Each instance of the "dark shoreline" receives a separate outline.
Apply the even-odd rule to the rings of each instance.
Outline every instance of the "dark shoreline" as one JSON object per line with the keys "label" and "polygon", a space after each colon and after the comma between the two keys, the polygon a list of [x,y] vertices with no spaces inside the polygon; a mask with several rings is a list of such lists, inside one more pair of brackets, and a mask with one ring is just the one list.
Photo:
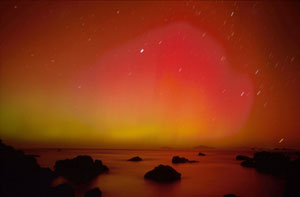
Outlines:
{"label": "dark shoreline", "polygon": [[[70,187],[65,185],[60,187],[52,187],[51,182],[59,176],[56,172],[55,174],[55,169],[54,167],[54,171],[49,169],[50,168],[42,168],[37,164],[36,157],[39,156],[35,154],[27,155],[22,151],[15,150],[14,148],[5,145],[1,143],[1,150],[9,150],[10,154],[14,155],[20,159],[25,158],[31,160],[34,165],[39,167],[35,167],[35,169],[31,174],[30,172],[26,173],[26,174],[30,175],[31,179],[35,179],[40,181],[41,183],[46,181],[41,180],[43,179],[47,179],[48,183],[43,185],[41,188],[45,191],[39,191],[39,193],[47,193],[47,197],[61,196],[57,193],[63,192],[59,190],[63,190],[70,191]],[[286,189],[287,190],[293,191],[291,192],[285,192],[285,196],[292,196],[291,193],[294,194],[298,194],[294,187],[299,188],[300,188],[297,184],[299,177],[296,173],[292,173],[293,175],[293,179],[290,179],[283,177],[283,179],[288,179]],[[21,183],[15,182],[14,184],[12,181],[8,187],[11,191],[15,191],[15,188],[20,188],[17,190],[21,191],[23,189],[22,193],[24,197],[26,190],[23,185],[23,187],[18,185]],[[298,151],[291,151],[291,152],[284,150],[277,150],[273,153],[280,154],[284,154],[289,156],[293,155],[296,157],[300,156]],[[46,177],[42,177],[47,174],[45,174],[41,177],[39,177],[35,176],[37,170],[38,171],[44,171],[42,170],[47,169],[48,175],[48,180]],[[36,190],[36,186],[34,186],[34,180],[30,187],[32,190]],[[63,152],[67,150],[69,151],[74,149],[61,149],[59,152]],[[251,150],[246,150],[247,153],[255,153],[255,151]],[[209,150],[208,149],[206,153],[203,149],[204,154],[210,156],[209,154]],[[87,158],[88,157],[87,155],[85,160],[92,160],[92,164],[94,162],[91,158]],[[196,150],[186,150],[189,152],[196,152]],[[175,154],[176,150],[172,151],[171,149],[171,154]],[[71,189],[72,187],[76,187],[76,184],[71,184]],[[40,150],[41,149],[28,149],[34,151]],[[247,160],[247,158],[252,159],[251,157],[247,157],[241,160]],[[83,149],[85,150],[98,150],[100,149]],[[197,161],[196,163],[192,163],[189,165],[197,165]],[[50,149],[53,151],[59,151],[56,149]],[[89,178],[85,181],[89,181],[93,178]],[[93,177],[97,176],[97,172],[96,174],[91,176],[92,177]],[[34,196],[31,191],[30,196]],[[141,150],[136,150],[136,152],[143,151]],[[296,165],[295,170],[299,169]],[[2,154],[1,156],[2,160],[4,158]],[[11,195],[5,195],[8,196],[14,196],[13,194]],[[76,149],[74,150],[84,150],[82,149]],[[218,151],[218,149],[214,149],[214,151]],[[7,171],[7,175],[9,175],[9,171]],[[69,192],[71,196],[73,192]],[[181,165],[188,165],[186,164],[178,164]],[[161,151],[167,151],[165,149]],[[225,150],[225,154],[228,150]],[[69,161],[71,159],[65,159]],[[260,173],[265,173],[261,171],[260,171]],[[20,175],[16,175],[17,178]],[[2,179],[2,182],[4,182],[4,179]],[[188,162],[182,162],[185,163],[190,163]],[[198,153],[197,151],[197,155],[198,157]],[[84,166],[87,164],[83,164]],[[101,192],[100,188],[99,191]],[[231,159],[234,160],[234,158]],[[170,160],[172,159],[171,157]],[[76,174],[76,169],[75,172]],[[273,176],[276,177],[278,176]],[[14,195],[17,196],[19,195]]]}

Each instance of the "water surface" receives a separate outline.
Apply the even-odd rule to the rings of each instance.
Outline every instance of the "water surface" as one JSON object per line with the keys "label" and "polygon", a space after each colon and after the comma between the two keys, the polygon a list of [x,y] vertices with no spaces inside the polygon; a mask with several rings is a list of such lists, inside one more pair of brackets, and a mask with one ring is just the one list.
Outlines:
{"label": "water surface", "polygon": [[[131,150],[67,149],[59,151],[55,149],[37,149],[33,150],[26,150],[25,153],[41,155],[37,159],[39,163],[42,167],[49,167],[53,169],[56,160],[71,158],[80,155],[90,155],[95,159],[99,159],[110,168],[109,173],[100,175],[88,184],[76,187],[76,196],[80,197],[90,188],[95,187],[99,187],[102,191],[103,196],[170,196],[174,197],[181,196],[197,196],[212,197],[223,196],[224,194],[233,193],[242,197],[257,197],[262,196],[266,197],[270,196],[274,197],[278,196],[282,196],[283,191],[284,181],[269,175],[259,173],[254,170],[240,166],[240,161],[235,160],[236,154],[241,154],[250,156],[254,153],[250,151],[224,150],[217,150],[217,149],[202,151],[206,156],[198,156],[199,151],[195,150]],[[143,177],[146,172],[152,169],[159,164],[166,164],[171,166],[182,174],[182,179],[178,182],[170,184],[158,184],[154,182],[146,180]],[[171,164],[171,158],[176,155],[182,156],[192,160],[198,160],[200,163],[176,164]],[[140,162],[131,162],[125,161],[134,156],[139,156],[144,160]],[[58,179],[56,183],[64,181],[62,179]]]}

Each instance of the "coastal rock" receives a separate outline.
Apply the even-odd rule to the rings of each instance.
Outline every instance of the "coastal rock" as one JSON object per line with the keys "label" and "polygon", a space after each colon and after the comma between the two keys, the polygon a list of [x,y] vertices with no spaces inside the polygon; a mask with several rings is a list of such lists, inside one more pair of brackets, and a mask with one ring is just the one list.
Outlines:
{"label": "coastal rock", "polygon": [[72,187],[68,184],[61,184],[53,188],[53,196],[60,197],[74,197],[75,195],[75,193]]}
{"label": "coastal rock", "polygon": [[183,157],[175,156],[172,158],[172,163],[187,163],[189,160]]}
{"label": "coastal rock", "polygon": [[200,152],[199,151],[198,156],[206,156],[206,154]]}
{"label": "coastal rock", "polygon": [[255,165],[256,170],[266,173],[271,174],[275,176],[279,176],[282,177],[286,175],[288,167],[289,167],[290,161],[289,157],[285,156],[285,154],[281,153],[274,152],[270,152],[262,151],[263,152],[258,152],[254,153],[254,157],[253,158]]}
{"label": "coastal rock", "polygon": [[45,196],[49,194],[51,190],[51,183],[55,176],[53,172],[48,168],[41,168],[38,164],[36,160],[33,156],[27,155],[22,151],[14,149],[13,147],[3,144],[0,139],[0,180],[1,190],[0,194],[4,197],[9,196],[27,196],[36,197]]}
{"label": "coastal rock", "polygon": [[55,163],[54,169],[56,174],[64,177],[75,183],[85,183],[96,177],[98,175],[102,173],[108,172],[109,170],[107,166],[103,165],[101,160],[95,160],[95,163],[93,160],[90,156],[78,156],[72,159],[60,160]]}
{"label": "coastal rock", "polygon": [[298,157],[298,158],[291,162],[289,167],[286,180],[286,185],[284,193],[284,196],[288,197],[299,196],[300,196],[300,157]]}
{"label": "coastal rock", "polygon": [[194,163],[198,161],[192,161],[185,158],[184,157],[174,156],[172,159],[172,163],[176,164],[183,163]]}
{"label": "coastal rock", "polygon": [[135,162],[142,161],[142,159],[138,156],[131,158],[126,161],[131,161]]}
{"label": "coastal rock", "polygon": [[102,195],[102,193],[100,189],[99,188],[96,188],[92,189],[87,192],[86,191],[85,197],[101,197]]}
{"label": "coastal rock", "polygon": [[249,159],[244,160],[241,164],[243,167],[254,168],[255,167],[255,163],[254,163],[253,159],[249,158]]}
{"label": "coastal rock", "polygon": [[259,172],[268,174],[285,179],[286,183],[284,192],[283,196],[287,197],[300,196],[300,157],[290,162],[290,158],[289,158],[286,153],[282,152],[272,152],[262,151],[254,153],[253,159],[249,158],[245,160],[241,163],[242,166],[255,168]]}
{"label": "coastal rock", "polygon": [[252,159],[250,157],[242,155],[237,155],[236,158],[236,160],[245,160]]}
{"label": "coastal rock", "polygon": [[282,177],[282,178],[286,177],[290,164],[290,158],[283,153],[276,152],[272,152],[260,151],[262,152],[258,152],[254,153],[253,160],[252,158],[248,158],[245,156],[243,156],[243,159],[245,159],[241,164],[242,166],[247,167],[254,168],[258,171],[264,173],[270,174],[278,177]]}
{"label": "coastal rock", "polygon": [[171,167],[167,165],[159,165],[152,170],[146,173],[144,176],[145,179],[148,179],[159,182],[170,182],[177,181],[181,179],[181,174],[175,170]]}

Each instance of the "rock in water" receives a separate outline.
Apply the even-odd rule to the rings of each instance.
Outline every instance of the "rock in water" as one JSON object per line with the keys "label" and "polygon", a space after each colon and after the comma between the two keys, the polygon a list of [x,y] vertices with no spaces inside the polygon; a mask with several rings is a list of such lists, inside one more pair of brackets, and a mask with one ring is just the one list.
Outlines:
{"label": "rock in water", "polygon": [[288,171],[286,181],[287,179],[284,193],[284,195],[286,197],[300,196],[300,157],[298,157],[298,158],[291,162]]}
{"label": "rock in water", "polygon": [[255,163],[254,163],[253,159],[249,158],[251,159],[244,160],[241,164],[243,167],[254,168],[255,167]]}
{"label": "rock in water", "polygon": [[183,157],[175,156],[172,158],[172,163],[187,163],[188,161],[189,160]]}
{"label": "rock in water", "polygon": [[200,152],[199,151],[198,156],[206,156],[206,154]]}
{"label": "rock in water", "polygon": [[135,156],[137,157],[134,157],[126,161],[134,161],[135,162],[142,161],[142,160],[139,156]]}
{"label": "rock in water", "polygon": [[53,188],[53,196],[60,197],[74,197],[75,195],[73,188],[68,184],[61,184]]}
{"label": "rock in water", "polygon": [[254,153],[254,158],[255,166],[256,170],[262,172],[274,175],[275,176],[281,177],[285,177],[287,173],[289,165],[290,165],[290,158],[288,157],[284,154],[283,153],[271,152],[261,151],[263,152],[258,152]]}
{"label": "rock in water", "polygon": [[95,163],[93,160],[90,156],[78,156],[72,159],[60,160],[55,163],[54,169],[56,174],[64,177],[75,183],[85,183],[96,177],[96,176],[109,170],[107,166],[103,165],[101,160],[95,160]]}
{"label": "rock in water", "polygon": [[159,165],[152,170],[146,173],[144,176],[145,179],[148,179],[159,182],[170,182],[177,181],[181,179],[181,174],[179,173],[171,167],[167,165]]}
{"label": "rock in water", "polygon": [[185,158],[184,157],[174,156],[172,159],[172,163],[176,164],[181,163],[193,163],[198,162],[193,160],[192,161]]}
{"label": "rock in water", "polygon": [[99,188],[96,188],[92,189],[87,192],[86,191],[85,197],[101,197],[102,195],[102,193],[100,189]]}
{"label": "rock in water", "polygon": [[245,156],[238,157],[235,159],[246,159],[240,164],[245,167],[255,168],[257,171],[273,175],[275,176],[284,178],[287,174],[290,167],[290,158],[283,153],[260,151],[262,152],[258,152],[254,153],[254,155],[253,159]]}

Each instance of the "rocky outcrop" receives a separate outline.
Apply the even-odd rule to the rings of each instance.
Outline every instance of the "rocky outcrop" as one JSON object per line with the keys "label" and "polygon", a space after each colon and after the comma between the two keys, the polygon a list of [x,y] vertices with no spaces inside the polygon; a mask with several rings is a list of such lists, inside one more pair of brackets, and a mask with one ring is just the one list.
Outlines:
{"label": "rocky outcrop", "polygon": [[200,152],[199,151],[198,156],[206,156],[206,154]]}
{"label": "rocky outcrop", "polygon": [[284,193],[284,196],[287,197],[300,196],[300,157],[298,157],[298,158],[291,162],[288,169],[286,180],[286,185]]}
{"label": "rocky outcrop", "polygon": [[241,165],[245,167],[255,168],[259,172],[268,174],[285,179],[286,183],[284,194],[287,197],[300,196],[300,157],[290,162],[290,158],[283,152],[270,152],[262,151],[254,153],[253,158],[249,158],[243,161]]}
{"label": "rocky outcrop", "polygon": [[158,182],[172,182],[177,181],[181,179],[181,174],[175,170],[171,167],[167,165],[159,165],[152,170],[148,172],[144,175],[144,178],[147,179],[152,180]]}
{"label": "rocky outcrop", "polygon": [[62,176],[75,183],[85,183],[91,180],[97,176],[98,175],[102,173],[108,172],[109,170],[107,166],[103,165],[101,160],[95,160],[95,163],[93,160],[90,156],[78,156],[72,159],[60,160],[56,162],[54,168],[55,172],[58,176]]}
{"label": "rocky outcrop", "polygon": [[241,164],[243,167],[254,168],[255,167],[255,163],[254,163],[253,159],[249,158],[249,159],[244,160]]}
{"label": "rocky outcrop", "polygon": [[258,152],[254,153],[254,157],[253,158],[255,167],[258,171],[270,174],[277,176],[283,177],[286,175],[288,167],[289,167],[290,160],[289,157],[285,156],[285,154],[276,152],[271,152],[261,151],[263,152]]}
{"label": "rocky outcrop", "polygon": [[193,163],[198,162],[193,160],[192,161],[185,158],[184,157],[174,156],[172,159],[172,163],[176,164],[183,163]]}
{"label": "rocky outcrop", "polygon": [[102,193],[100,189],[99,188],[96,188],[92,189],[87,192],[86,191],[85,197],[101,197],[102,195]]}
{"label": "rocky outcrop", "polygon": [[45,196],[49,196],[52,190],[51,183],[55,177],[54,173],[48,168],[41,168],[38,164],[34,156],[25,155],[23,151],[17,150],[12,147],[3,144],[0,139],[0,177],[1,193],[0,191],[2,197],[27,196],[36,197]]}
{"label": "rocky outcrop", "polygon": [[285,177],[288,169],[289,168],[290,160],[288,156],[287,157],[284,153],[274,152],[269,152],[263,151],[254,153],[253,158],[245,157],[244,156],[244,161],[240,164],[245,167],[255,168],[257,171],[269,174],[280,177]]}
{"label": "rocky outcrop", "polygon": [[142,161],[142,159],[138,156],[131,158],[126,161],[131,161],[135,162]]}
{"label": "rocky outcrop", "polygon": [[53,188],[52,194],[54,194],[51,196],[60,197],[75,197],[75,193],[72,187],[68,184],[61,184]]}

